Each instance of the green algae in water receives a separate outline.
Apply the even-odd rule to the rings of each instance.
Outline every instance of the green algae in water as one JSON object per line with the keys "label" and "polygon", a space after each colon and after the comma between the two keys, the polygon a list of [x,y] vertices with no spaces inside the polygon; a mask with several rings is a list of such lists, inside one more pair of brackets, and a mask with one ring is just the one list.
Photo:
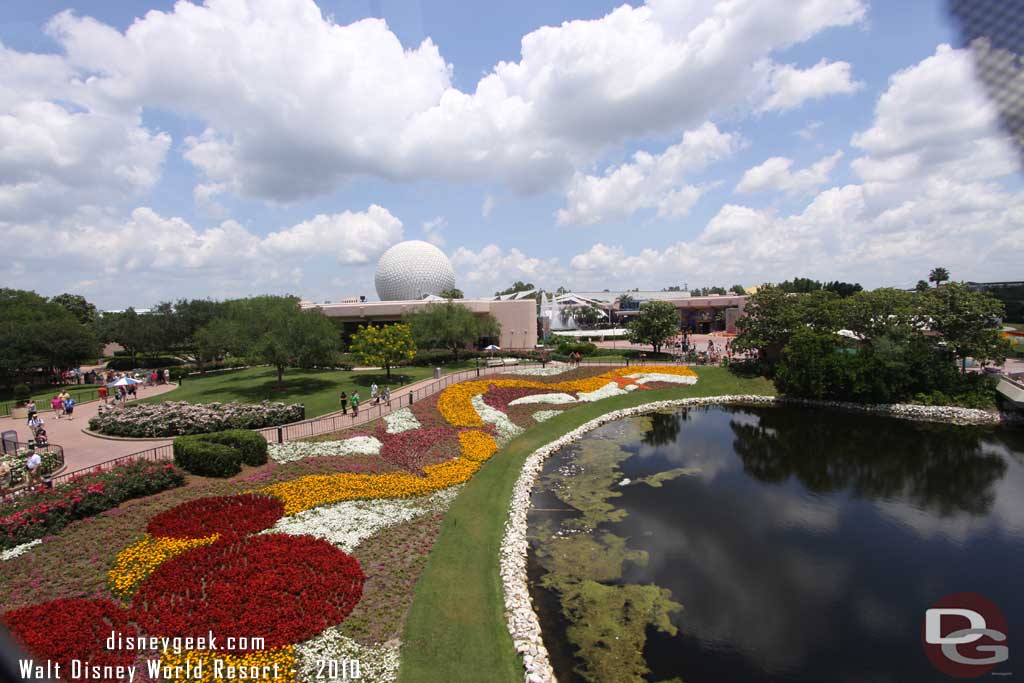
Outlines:
{"label": "green algae in water", "polygon": [[[575,670],[583,679],[597,683],[642,683],[649,670],[643,656],[647,626],[651,626],[670,635],[677,633],[668,616],[683,607],[672,599],[671,591],[656,585],[620,584],[624,563],[647,564],[647,553],[627,548],[628,539],[597,528],[603,523],[621,521],[627,513],[612,502],[623,494],[614,489],[623,478],[619,465],[632,455],[619,444],[636,441],[650,426],[650,418],[639,418],[615,424],[614,433],[600,432],[581,442],[560,469],[544,477],[543,485],[568,507],[580,513],[555,526],[547,521],[538,525],[536,558],[546,571],[539,583],[557,595],[562,613],[568,623],[566,634],[578,660]],[[634,481],[659,488],[663,481],[692,473],[684,467]]]}

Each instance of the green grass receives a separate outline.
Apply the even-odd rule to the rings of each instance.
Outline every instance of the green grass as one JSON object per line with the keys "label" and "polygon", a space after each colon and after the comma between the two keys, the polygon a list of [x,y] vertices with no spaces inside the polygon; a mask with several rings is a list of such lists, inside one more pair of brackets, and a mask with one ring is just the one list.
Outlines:
{"label": "green grass", "polygon": [[[251,403],[267,400],[305,404],[307,417],[314,417],[339,409],[338,396],[343,389],[350,394],[357,388],[363,401],[369,401],[369,388],[375,382],[381,387],[388,385],[394,390],[399,387],[432,376],[432,368],[410,366],[392,370],[392,377],[388,381],[383,371],[312,370],[290,369],[285,372],[283,390],[278,389],[276,372],[273,368],[261,367],[186,378],[178,388],[161,395],[140,399],[140,402],[151,403],[171,400],[200,403],[233,401]],[[443,373],[448,373],[476,366],[471,361],[443,365]]]}
{"label": "green grass", "polygon": [[764,378],[743,378],[718,367],[695,368],[701,380],[695,385],[637,392],[573,408],[545,422],[532,427],[489,460],[469,482],[451,506],[418,585],[403,638],[400,683],[447,681],[518,683],[523,680],[522,668],[505,625],[503,596],[498,566],[499,550],[512,489],[528,454],[576,427],[607,412],[659,400],[730,394],[774,394],[774,386]]}

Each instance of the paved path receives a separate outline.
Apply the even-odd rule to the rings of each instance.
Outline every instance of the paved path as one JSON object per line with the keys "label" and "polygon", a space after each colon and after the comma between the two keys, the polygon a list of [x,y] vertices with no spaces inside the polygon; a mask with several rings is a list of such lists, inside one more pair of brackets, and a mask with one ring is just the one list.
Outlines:
{"label": "paved path", "polygon": [[[85,434],[81,430],[87,427],[89,419],[96,415],[101,401],[93,401],[75,406],[73,421],[66,418],[58,419],[52,410],[42,410],[40,415],[44,421],[49,441],[54,444],[59,445],[64,448],[66,471],[71,471],[83,468],[165,443],[170,443],[170,439],[159,441],[124,441],[103,439]],[[0,418],[0,431],[15,430],[18,434],[18,440],[24,442],[28,440],[31,432],[23,419],[15,419],[8,416]],[[170,384],[146,388],[139,384],[139,397],[149,397],[165,393],[174,389],[178,385]]]}

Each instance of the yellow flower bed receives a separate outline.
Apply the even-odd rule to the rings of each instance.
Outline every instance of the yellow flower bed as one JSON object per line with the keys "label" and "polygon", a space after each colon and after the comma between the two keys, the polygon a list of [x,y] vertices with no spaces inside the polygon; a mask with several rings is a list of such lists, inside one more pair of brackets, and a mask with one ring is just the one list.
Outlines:
{"label": "yellow flower bed", "polygon": [[129,598],[142,582],[162,563],[194,547],[211,544],[217,540],[218,534],[198,539],[181,539],[162,537],[153,537],[148,534],[139,541],[125,548],[118,554],[113,567],[108,573],[108,584],[112,592],[120,598]]}
{"label": "yellow flower bed", "polygon": [[485,432],[473,430],[460,432],[458,435],[463,456],[464,457],[474,461],[484,461],[491,457],[498,449],[497,443],[491,435]]}
{"label": "yellow flower bed", "polygon": [[467,481],[480,466],[479,462],[461,457],[423,468],[426,476],[419,476],[405,472],[374,474],[341,473],[330,475],[310,475],[264,488],[261,493],[276,497],[284,502],[285,514],[290,515],[321,505],[357,499],[397,498],[426,495]]}
{"label": "yellow flower bed", "polygon": [[[218,683],[227,680],[270,681],[278,683],[297,683],[297,677],[293,671],[297,670],[294,646],[289,645],[275,650],[257,651],[236,655],[212,651],[184,651],[179,654],[172,652],[166,652],[161,655],[161,667],[173,667],[180,667],[184,677],[187,664],[191,665],[189,681],[196,681],[202,683]],[[198,670],[201,663],[201,676],[197,676]]]}
{"label": "yellow flower bed", "polygon": [[475,380],[454,385],[444,390],[438,400],[438,410],[449,424],[460,427],[478,427],[484,424],[472,404],[473,397],[486,392],[489,386],[542,389],[579,393],[595,391],[614,381],[621,387],[636,383],[626,375],[633,374],[652,373],[688,376],[697,376],[694,372],[685,366],[648,365],[642,366],[619,368],[591,377],[552,383],[545,383],[534,380],[520,379]]}

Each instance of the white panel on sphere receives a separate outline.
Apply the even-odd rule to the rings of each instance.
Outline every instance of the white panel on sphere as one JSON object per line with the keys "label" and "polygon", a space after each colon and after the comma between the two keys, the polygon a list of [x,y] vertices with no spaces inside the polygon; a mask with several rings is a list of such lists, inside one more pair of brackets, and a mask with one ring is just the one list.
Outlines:
{"label": "white panel on sphere", "polygon": [[445,290],[455,288],[455,276],[453,268],[445,254],[435,246],[423,241],[414,240],[399,243],[388,249],[379,259],[375,276],[375,288],[381,301],[418,300],[429,294],[436,295]]}

